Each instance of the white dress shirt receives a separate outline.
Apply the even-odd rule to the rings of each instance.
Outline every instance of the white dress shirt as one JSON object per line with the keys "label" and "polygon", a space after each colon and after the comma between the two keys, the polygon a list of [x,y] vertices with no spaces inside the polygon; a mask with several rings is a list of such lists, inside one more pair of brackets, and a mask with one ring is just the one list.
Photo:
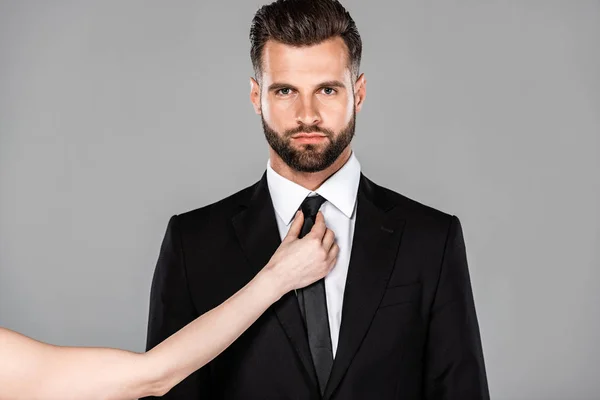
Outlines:
{"label": "white dress shirt", "polygon": [[331,272],[324,279],[333,355],[335,358],[341,322],[343,299],[354,231],[356,212],[356,201],[361,169],[353,150],[350,158],[342,167],[313,192],[283,177],[273,170],[269,159],[267,163],[267,182],[275,211],[278,228],[282,240],[288,233],[292,219],[306,197],[319,194],[327,200],[319,207],[325,219],[326,226],[334,232],[335,240],[339,247],[339,254],[335,265]]}

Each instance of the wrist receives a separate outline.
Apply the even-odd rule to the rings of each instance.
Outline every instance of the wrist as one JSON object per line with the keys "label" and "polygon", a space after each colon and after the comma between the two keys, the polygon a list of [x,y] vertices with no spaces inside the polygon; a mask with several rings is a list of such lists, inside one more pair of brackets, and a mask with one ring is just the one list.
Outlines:
{"label": "wrist", "polygon": [[258,273],[257,278],[260,282],[261,290],[263,290],[272,298],[273,302],[277,301],[285,294],[291,290],[286,283],[283,278],[271,264],[268,264]]}

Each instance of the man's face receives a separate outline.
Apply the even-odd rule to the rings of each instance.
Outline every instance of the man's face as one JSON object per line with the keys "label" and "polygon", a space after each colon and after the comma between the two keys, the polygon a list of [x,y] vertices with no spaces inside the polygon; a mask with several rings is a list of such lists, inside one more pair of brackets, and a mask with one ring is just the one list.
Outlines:
{"label": "man's face", "polygon": [[310,47],[294,47],[270,40],[265,44],[262,60],[262,83],[259,87],[257,82],[251,79],[252,89],[251,96],[256,112],[260,114],[266,139],[273,150],[292,169],[302,172],[315,172],[323,170],[330,166],[350,144],[354,134],[356,113],[360,108],[364,94],[364,75],[360,77],[354,86],[348,66],[347,48],[341,38],[334,38]]}

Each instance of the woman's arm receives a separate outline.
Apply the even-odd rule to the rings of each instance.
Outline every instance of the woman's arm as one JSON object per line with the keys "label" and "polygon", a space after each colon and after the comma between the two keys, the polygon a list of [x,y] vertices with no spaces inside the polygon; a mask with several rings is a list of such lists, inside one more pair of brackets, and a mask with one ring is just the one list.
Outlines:
{"label": "woman's arm", "polygon": [[290,231],[267,265],[254,279],[223,303],[195,320],[146,353],[141,354],[122,350],[105,348],[62,347],[42,343],[12,331],[0,328],[0,400],[53,400],[78,400],[82,399],[117,400],[134,399],[147,396],[161,396],[190,374],[210,361],[234,341],[273,303],[290,290],[303,287],[325,276],[335,264],[339,248],[334,242],[333,232],[325,228],[323,216],[319,213],[312,231],[302,239],[297,239],[303,220],[302,216],[295,218]]}
{"label": "woman's arm", "polygon": [[65,347],[46,344],[9,330],[0,328],[0,399],[4,400],[103,399],[137,399],[137,393],[155,393],[157,381],[145,366],[145,355],[117,349],[85,347]]}
{"label": "woman's arm", "polygon": [[248,327],[252,325],[265,310],[285,293],[279,290],[279,283],[270,274],[261,272],[247,285],[223,303],[189,324],[168,338],[146,353],[149,360],[147,367],[149,371],[161,371],[161,376],[157,377],[155,388],[161,396],[189,375],[212,360],[238,338]]}
{"label": "woman's arm", "polygon": [[[273,303],[281,296],[280,283],[267,271],[262,271],[253,280],[222,304],[201,316],[145,354],[110,348],[62,347],[46,344],[6,329],[0,329],[0,356],[11,363],[0,362],[0,399],[45,399],[95,399],[109,400],[135,399],[146,396],[161,396],[187,376],[210,361],[234,341]],[[28,377],[36,379],[22,379]]]}

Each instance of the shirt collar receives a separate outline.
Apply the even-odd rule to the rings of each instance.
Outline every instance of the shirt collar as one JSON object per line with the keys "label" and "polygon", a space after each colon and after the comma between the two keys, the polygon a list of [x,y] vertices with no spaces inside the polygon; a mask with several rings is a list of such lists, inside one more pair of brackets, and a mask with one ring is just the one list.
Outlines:
{"label": "shirt collar", "polygon": [[347,218],[351,218],[353,213],[359,184],[361,168],[360,164],[353,151],[347,162],[337,171],[332,175],[318,188],[314,192],[295,183],[280,175],[271,168],[270,158],[267,162],[267,182],[274,208],[281,219],[288,225],[306,197],[312,194],[316,193],[322,196],[329,202],[342,212]]}

